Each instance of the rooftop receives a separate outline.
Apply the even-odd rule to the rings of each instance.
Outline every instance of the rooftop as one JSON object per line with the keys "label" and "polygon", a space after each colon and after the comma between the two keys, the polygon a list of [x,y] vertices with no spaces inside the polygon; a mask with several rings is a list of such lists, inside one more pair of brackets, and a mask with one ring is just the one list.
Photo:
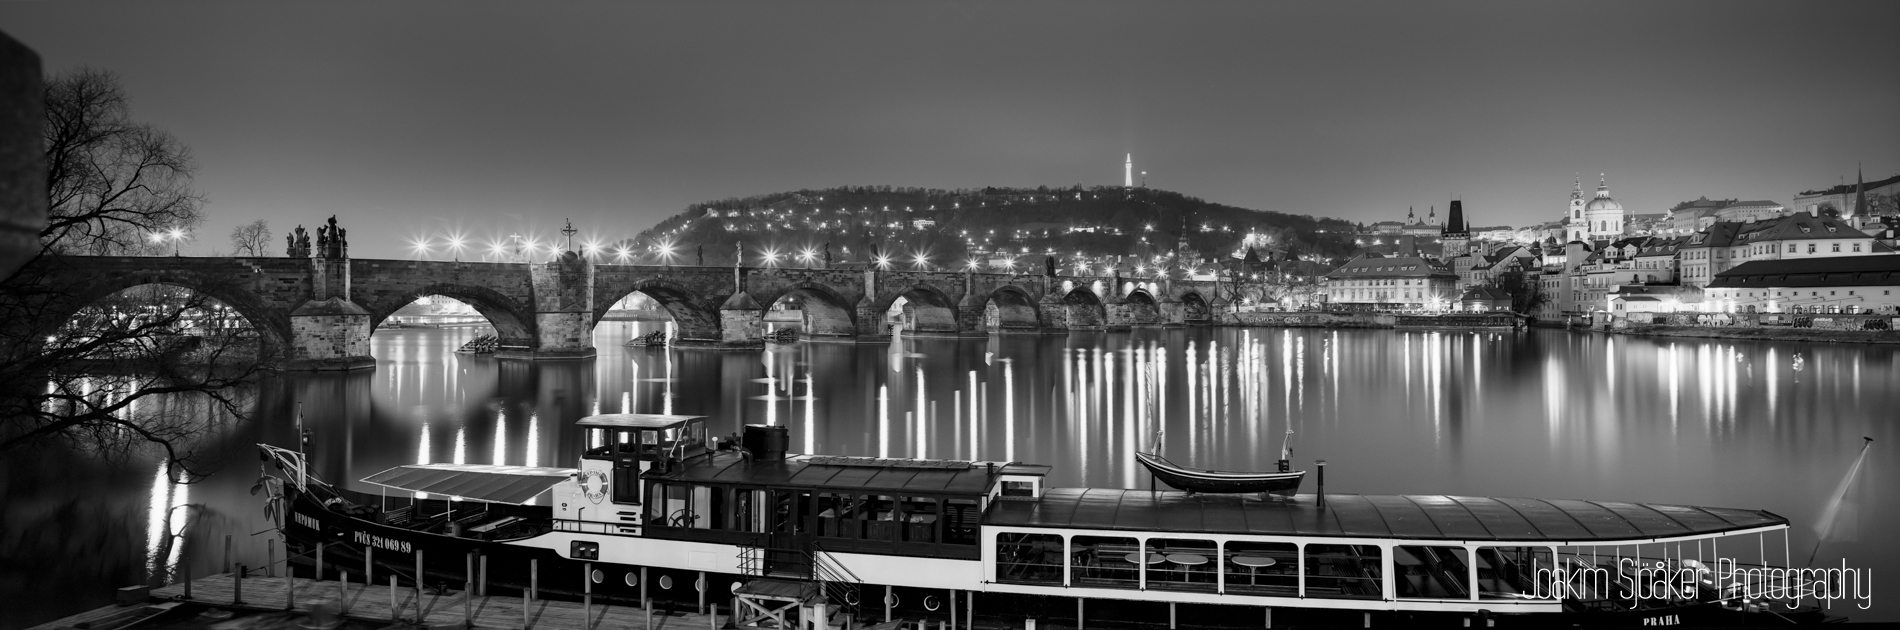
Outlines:
{"label": "rooftop", "polygon": [[735,451],[714,452],[705,465],[693,465],[664,476],[664,480],[703,483],[740,484],[789,488],[828,489],[875,492],[979,495],[988,492],[993,477],[1007,470],[1014,472],[1020,465],[985,462],[794,456],[774,461],[755,461]]}
{"label": "rooftop", "polygon": [[1454,275],[1451,270],[1428,259],[1416,256],[1376,257],[1367,256],[1355,259],[1326,275],[1333,278],[1354,277],[1424,277],[1436,275]]}
{"label": "rooftop", "polygon": [[1355,536],[1419,540],[1581,542],[1636,540],[1706,534],[1787,525],[1788,520],[1767,511],[1616,502],[1446,496],[1327,494],[1322,507],[1314,495],[1302,494],[1283,501],[1248,495],[1193,494],[1168,491],[1064,488],[1046,490],[1039,501],[999,501],[990,509],[985,525],[1185,533],[1314,536]]}
{"label": "rooftop", "polygon": [[1900,255],[1868,255],[1780,260],[1764,260],[1747,262],[1716,275],[1708,288],[1816,287],[1888,285],[1900,284]]}

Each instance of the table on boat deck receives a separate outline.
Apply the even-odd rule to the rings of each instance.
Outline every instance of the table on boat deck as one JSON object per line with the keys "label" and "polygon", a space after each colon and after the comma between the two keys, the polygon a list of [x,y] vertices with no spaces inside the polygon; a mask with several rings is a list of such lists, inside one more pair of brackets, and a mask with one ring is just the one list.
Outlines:
{"label": "table on boat deck", "polygon": [[1250,574],[1249,585],[1256,584],[1257,568],[1276,566],[1277,561],[1271,557],[1247,555],[1240,555],[1232,558],[1233,563],[1249,568]]}
{"label": "table on boat deck", "polygon": [[1166,556],[1168,561],[1181,566],[1182,577],[1184,582],[1189,580],[1191,567],[1207,564],[1209,561],[1207,557],[1198,554],[1188,553],[1173,553]]}

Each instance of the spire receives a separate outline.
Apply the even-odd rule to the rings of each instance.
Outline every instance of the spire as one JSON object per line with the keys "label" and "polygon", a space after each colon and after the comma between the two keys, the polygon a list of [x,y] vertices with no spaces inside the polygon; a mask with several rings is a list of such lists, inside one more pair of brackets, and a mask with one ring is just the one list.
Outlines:
{"label": "spire", "polygon": [[1600,183],[1595,196],[1600,199],[1609,198],[1609,194],[1607,186],[1607,178],[1605,174],[1600,174]]}
{"label": "spire", "polygon": [[1415,214],[1414,210],[1412,206],[1408,206],[1408,213],[1406,218],[1406,222],[1408,225],[1416,222]]}
{"label": "spire", "polygon": [[1857,162],[1857,182],[1856,189],[1855,204],[1853,209],[1849,216],[1860,215],[1865,215],[1867,212],[1865,189],[1864,184],[1864,174],[1861,167]]}
{"label": "spire", "polygon": [[1132,166],[1132,153],[1126,154],[1124,169],[1124,187],[1133,187]]}
{"label": "spire", "polygon": [[1448,234],[1461,234],[1468,231],[1460,200],[1455,199],[1451,201],[1448,212],[1448,220],[1445,232]]}

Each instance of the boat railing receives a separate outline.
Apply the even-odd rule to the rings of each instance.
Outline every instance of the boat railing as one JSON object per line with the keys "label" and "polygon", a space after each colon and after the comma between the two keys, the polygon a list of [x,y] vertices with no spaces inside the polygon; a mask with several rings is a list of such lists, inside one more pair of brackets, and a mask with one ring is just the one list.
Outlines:
{"label": "boat railing", "polygon": [[621,525],[617,523],[556,518],[550,519],[554,531],[560,531],[584,533],[619,534]]}
{"label": "boat railing", "polygon": [[859,591],[862,580],[834,557],[832,553],[814,542],[811,553],[813,576],[819,583],[829,601],[843,603],[848,611],[854,609],[860,600]]}

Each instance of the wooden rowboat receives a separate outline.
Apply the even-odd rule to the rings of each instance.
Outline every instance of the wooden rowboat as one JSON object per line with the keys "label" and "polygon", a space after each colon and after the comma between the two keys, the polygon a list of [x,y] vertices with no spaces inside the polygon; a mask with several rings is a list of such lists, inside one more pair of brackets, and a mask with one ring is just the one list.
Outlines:
{"label": "wooden rowboat", "polygon": [[1219,471],[1187,468],[1173,463],[1157,454],[1137,452],[1135,457],[1159,480],[1170,487],[1191,492],[1208,493],[1259,493],[1292,494],[1298,490],[1305,474],[1304,470],[1268,473]]}

